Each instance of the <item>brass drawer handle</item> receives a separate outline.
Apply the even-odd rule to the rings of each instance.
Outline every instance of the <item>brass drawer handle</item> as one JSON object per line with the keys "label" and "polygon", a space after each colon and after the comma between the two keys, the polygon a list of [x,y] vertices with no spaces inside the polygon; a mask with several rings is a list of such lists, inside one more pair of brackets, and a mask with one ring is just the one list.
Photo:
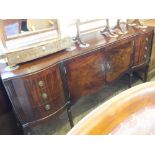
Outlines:
{"label": "brass drawer handle", "polygon": [[44,82],[45,81],[39,81],[39,83],[38,83],[40,87],[43,87],[45,85]]}
{"label": "brass drawer handle", "polygon": [[46,49],[46,47],[44,46],[42,46],[42,50],[45,51]]}
{"label": "brass drawer handle", "polygon": [[50,104],[46,104],[45,107],[46,112],[47,111],[51,109],[51,108]]}
{"label": "brass drawer handle", "polygon": [[48,95],[47,97],[47,93],[43,93],[42,96],[43,99],[47,99]]}
{"label": "brass drawer handle", "polygon": [[144,54],[144,58],[148,57],[146,56],[148,55]]}
{"label": "brass drawer handle", "polygon": [[146,41],[148,41],[148,38],[146,38]]}
{"label": "brass drawer handle", "polygon": [[110,70],[111,68],[110,64],[107,62],[107,70]]}
{"label": "brass drawer handle", "polygon": [[149,48],[145,47],[145,51],[146,50]]}

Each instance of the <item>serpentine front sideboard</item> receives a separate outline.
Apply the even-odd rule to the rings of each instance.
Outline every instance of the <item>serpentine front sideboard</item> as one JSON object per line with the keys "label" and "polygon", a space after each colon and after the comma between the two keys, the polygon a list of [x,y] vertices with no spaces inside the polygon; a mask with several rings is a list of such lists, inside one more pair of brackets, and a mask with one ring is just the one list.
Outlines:
{"label": "serpentine front sideboard", "polygon": [[7,72],[3,70],[1,76],[4,85],[12,105],[15,114],[24,129],[25,134],[30,134],[33,126],[52,116],[59,115],[63,111],[67,109],[69,120],[72,128],[73,122],[71,112],[71,106],[73,106],[79,98],[97,91],[109,83],[115,80],[124,74],[129,74],[129,87],[131,87],[133,73],[134,71],[143,70],[144,75],[143,80],[146,81],[151,53],[153,34],[153,28],[149,27],[145,29],[137,29],[129,26],[129,33],[115,37],[107,37],[100,34],[100,32],[93,32],[82,36],[81,39],[91,45],[86,48],[81,48],[77,45],[75,51],[66,51],[64,50],[49,56],[33,61],[22,64],[20,66],[17,70]]}

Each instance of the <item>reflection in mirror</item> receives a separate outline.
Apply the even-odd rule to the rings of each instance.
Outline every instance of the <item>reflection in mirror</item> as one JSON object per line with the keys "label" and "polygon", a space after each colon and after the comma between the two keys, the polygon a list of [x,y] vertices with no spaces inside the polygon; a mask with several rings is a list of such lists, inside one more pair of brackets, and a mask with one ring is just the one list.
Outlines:
{"label": "reflection in mirror", "polygon": [[105,35],[106,37],[118,37],[118,35],[116,33],[115,34],[113,30],[112,27],[114,27],[115,24],[113,25],[110,24],[110,21],[111,21],[112,23],[115,23],[115,21],[112,20],[112,21],[111,20],[109,21],[109,19],[106,19],[106,25],[105,25],[105,28],[101,32],[102,35]]}
{"label": "reflection in mirror", "polygon": [[60,34],[58,25],[57,24],[57,20],[55,19],[4,19],[0,21],[1,25],[1,29],[3,29],[3,45],[9,50],[18,48],[42,41],[51,39],[55,39],[59,37]]}
{"label": "reflection in mirror", "polygon": [[105,25],[105,20],[103,19],[84,19],[86,20],[82,19],[77,19],[76,26],[77,30],[77,34],[75,40],[79,45],[82,49],[83,48],[89,47],[89,44],[86,43],[81,40],[81,35],[92,32],[102,30]]}
{"label": "reflection in mirror", "polygon": [[128,25],[133,27],[136,28],[140,29],[144,29],[145,32],[145,28],[147,28],[147,26],[141,24],[141,21],[138,19],[129,19],[128,21]]}
{"label": "reflection in mirror", "polygon": [[4,31],[6,35],[7,40],[8,39],[13,38],[18,36],[22,36],[20,35],[22,34],[28,33],[27,34],[30,32],[42,31],[50,29],[56,29],[57,27],[57,23],[56,19],[3,19],[2,21],[3,23]]}
{"label": "reflection in mirror", "polygon": [[115,27],[114,26],[114,31],[117,33],[122,35],[123,34],[127,34],[128,32],[128,27],[127,22],[122,21],[121,19],[117,19],[117,23]]}

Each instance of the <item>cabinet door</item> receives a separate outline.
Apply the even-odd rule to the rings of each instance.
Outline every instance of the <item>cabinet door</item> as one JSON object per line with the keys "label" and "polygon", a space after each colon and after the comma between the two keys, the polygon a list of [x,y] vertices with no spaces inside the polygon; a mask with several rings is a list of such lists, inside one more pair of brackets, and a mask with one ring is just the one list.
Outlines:
{"label": "cabinet door", "polygon": [[96,50],[98,51],[94,51],[90,54],[89,54],[75,58],[68,62],[67,63],[66,65],[67,69],[67,78],[68,86],[71,98],[74,103],[79,97],[80,97],[94,92],[103,86],[105,82],[105,61],[103,53],[100,52],[100,50]]}
{"label": "cabinet door", "polygon": [[149,60],[151,49],[152,35],[153,35],[152,31],[145,34],[142,34],[138,35],[135,39],[135,47],[134,62],[134,66],[143,64],[147,62]]}
{"label": "cabinet door", "polygon": [[63,87],[61,79],[59,65],[55,65],[57,66],[54,66],[34,74],[15,79],[14,79],[10,81],[6,82],[7,92],[8,90],[15,111],[22,123],[24,123],[41,119],[55,113],[65,105]]}
{"label": "cabinet door", "polygon": [[107,56],[106,69],[106,81],[109,82],[114,80],[121,75],[127,71],[128,71],[131,65],[131,58],[133,51],[132,41],[130,40],[119,44],[118,44],[110,49],[109,48],[106,52]]}

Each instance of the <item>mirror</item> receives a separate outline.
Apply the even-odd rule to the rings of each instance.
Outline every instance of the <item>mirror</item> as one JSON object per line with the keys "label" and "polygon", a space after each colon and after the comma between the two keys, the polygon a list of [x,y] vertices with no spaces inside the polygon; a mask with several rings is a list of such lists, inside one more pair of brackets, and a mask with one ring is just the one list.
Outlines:
{"label": "mirror", "polygon": [[3,23],[3,27],[6,39],[6,40],[13,39],[16,37],[19,37],[23,35],[21,34],[35,34],[35,32],[44,32],[48,30],[56,30],[57,28],[57,20],[55,19],[4,19],[0,21]]}
{"label": "mirror", "polygon": [[1,36],[3,45],[7,49],[12,49],[21,47],[38,42],[51,39],[55,39],[60,37],[60,32],[58,22],[58,20],[54,19],[4,19],[0,20],[0,28],[3,34],[3,36]]}

